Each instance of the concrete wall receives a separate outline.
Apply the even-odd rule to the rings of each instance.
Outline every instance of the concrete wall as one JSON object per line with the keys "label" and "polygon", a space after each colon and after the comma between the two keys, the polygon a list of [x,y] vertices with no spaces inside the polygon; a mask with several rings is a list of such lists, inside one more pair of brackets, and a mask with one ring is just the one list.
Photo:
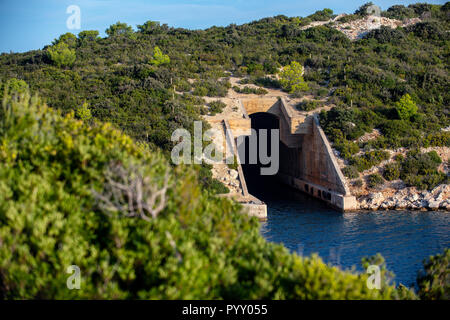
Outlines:
{"label": "concrete wall", "polygon": [[355,210],[357,205],[356,198],[350,195],[344,195],[337,192],[332,191],[320,185],[314,184],[308,181],[305,181],[283,173],[279,173],[278,177],[283,183],[292,187],[298,190],[308,194],[325,202],[337,210],[342,211],[350,211]]}
{"label": "concrete wall", "polygon": [[[238,178],[241,184],[242,196],[237,199],[242,205],[244,208],[244,210],[248,215],[256,217],[261,220],[267,219],[267,205],[255,197],[248,193],[248,191],[245,178],[240,161],[239,161],[237,166],[238,172]],[[224,132],[226,136],[227,143],[231,150],[233,155],[238,158],[239,157],[233,131],[245,131],[239,126],[245,127],[247,126],[246,122],[234,122],[238,126],[233,130],[229,122],[227,119],[223,120]],[[249,118],[244,120],[250,120]]]}
{"label": "concrete wall", "polygon": [[289,148],[283,145],[280,146],[280,172],[290,175],[294,177],[323,187],[342,194],[347,194],[348,190],[344,183],[344,179],[335,160],[331,150],[327,148],[326,142],[320,133],[318,126],[314,123],[312,132],[309,134],[301,135],[301,141],[299,147],[295,148]]}
{"label": "concrete wall", "polygon": [[241,203],[244,208],[244,210],[249,216],[256,217],[260,220],[266,220],[267,218],[267,205],[263,204],[243,203]]}
{"label": "concrete wall", "polygon": [[297,189],[307,193],[326,202],[337,209],[347,211],[356,209],[356,198],[352,196],[348,188],[345,184],[345,180],[335,158],[330,145],[323,131],[320,126],[316,115],[302,115],[291,108],[283,99],[269,98],[252,98],[241,101],[243,106],[249,115],[259,112],[267,112],[275,115],[279,118],[280,126],[280,170],[278,175],[283,182]]}
{"label": "concrete wall", "polygon": [[345,185],[345,180],[335,158],[326,136],[320,127],[317,118],[312,118],[312,131],[308,134],[302,134],[300,145],[294,148],[289,148],[284,145],[280,145],[280,167],[279,176],[282,181],[295,188],[312,195],[330,204],[334,207],[342,210],[347,211],[356,209],[356,198],[350,194],[349,188]]}
{"label": "concrete wall", "polygon": [[278,114],[278,108],[277,101],[278,103],[278,98],[249,98],[245,99],[241,99],[243,106],[245,109],[247,114],[250,115],[254,113],[263,112],[273,113]]}

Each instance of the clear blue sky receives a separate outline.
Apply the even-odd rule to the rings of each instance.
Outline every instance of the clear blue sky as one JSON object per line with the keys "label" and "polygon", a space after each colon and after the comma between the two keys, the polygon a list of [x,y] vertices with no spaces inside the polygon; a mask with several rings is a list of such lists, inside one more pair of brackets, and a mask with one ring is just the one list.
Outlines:
{"label": "clear blue sky", "polygon": [[[240,24],[261,18],[283,14],[289,16],[306,16],[324,8],[330,8],[336,13],[350,13],[370,0],[221,0],[91,0],[0,0],[0,52],[22,52],[34,49],[40,49],[65,32],[71,32],[75,34],[83,30],[98,30],[103,37],[106,28],[117,21],[126,22],[136,30],[136,24],[142,24],[148,20],[160,21],[170,26],[194,29],[228,25],[232,23]],[[69,5],[78,5],[81,10],[81,30],[69,30],[65,24],[69,16],[65,11]],[[394,4],[401,4],[406,5],[418,2],[425,2],[425,0],[371,0],[384,10]],[[446,0],[432,0],[427,2],[443,4]]]}

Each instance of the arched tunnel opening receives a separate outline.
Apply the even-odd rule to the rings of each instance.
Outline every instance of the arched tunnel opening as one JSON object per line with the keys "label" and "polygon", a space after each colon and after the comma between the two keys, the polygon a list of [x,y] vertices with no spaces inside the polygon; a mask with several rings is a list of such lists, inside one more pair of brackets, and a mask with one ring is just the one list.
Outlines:
{"label": "arched tunnel opening", "polygon": [[[278,173],[283,172],[293,172],[293,170],[297,170],[298,154],[302,151],[297,148],[290,148],[283,143],[280,139],[280,120],[275,114],[259,112],[250,115],[252,132],[252,136],[246,136],[238,138],[238,150],[248,191],[252,195],[265,202],[278,205],[281,203],[296,203],[296,208],[301,210],[309,208],[323,209],[327,207],[320,201],[313,197],[308,193],[312,190],[300,191],[283,183],[278,177]],[[263,150],[262,154],[267,154],[267,158],[274,162],[278,156],[277,174],[269,175],[262,174],[261,169],[273,166],[273,163],[263,163],[260,156],[261,146],[267,146],[267,150]],[[271,134],[272,130],[278,130],[277,143],[273,143]],[[257,153],[256,160],[251,161],[251,152]],[[266,129],[267,133],[262,135],[260,129]]]}
{"label": "arched tunnel opening", "polygon": [[[276,172],[280,169],[283,159],[284,160],[282,156],[288,148],[279,139],[280,121],[278,117],[270,113],[259,112],[250,115],[252,132],[252,136],[245,136],[242,142],[238,147],[241,157],[242,167],[246,181],[249,193],[264,201],[276,197],[293,189],[280,182],[276,174],[262,174],[261,169],[273,167],[275,169],[273,161],[277,161]],[[267,150],[263,150],[263,154],[267,154],[267,158],[270,159],[270,164],[263,163],[261,157],[261,148],[263,145],[267,146]],[[278,143],[274,144],[271,137],[273,130],[278,130]],[[267,130],[267,134],[261,133],[261,129]],[[253,156],[253,162],[251,152],[256,153],[257,156]]]}

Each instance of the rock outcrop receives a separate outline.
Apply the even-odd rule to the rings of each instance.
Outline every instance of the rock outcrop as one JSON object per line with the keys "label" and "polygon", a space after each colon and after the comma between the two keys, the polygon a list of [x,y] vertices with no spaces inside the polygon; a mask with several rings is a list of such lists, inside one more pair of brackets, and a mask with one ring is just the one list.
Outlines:
{"label": "rock outcrop", "polygon": [[397,191],[391,196],[387,197],[381,192],[374,192],[364,196],[361,196],[358,200],[361,209],[368,210],[443,210],[450,211],[450,185],[443,184],[430,191],[417,192],[414,188],[405,188]]}
{"label": "rock outcrop", "polygon": [[388,18],[384,17],[372,16],[370,15],[360,19],[344,23],[335,24],[333,27],[338,30],[342,32],[349,38],[353,40],[358,39],[362,37],[368,32],[374,29],[380,28],[382,26],[391,27],[389,28],[395,29],[398,27],[403,27],[415,24],[421,21],[419,18],[406,19],[403,21]]}
{"label": "rock outcrop", "polygon": [[402,21],[394,19],[383,17],[369,15],[360,19],[355,20],[347,22],[340,22],[340,19],[347,14],[341,14],[332,19],[325,21],[316,21],[309,24],[300,28],[303,30],[323,25],[329,25],[333,28],[340,31],[346,35],[349,39],[354,40],[362,38],[365,34],[372,30],[380,28],[382,26],[391,27],[389,28],[395,29],[398,27],[404,27],[415,24],[422,20],[419,18],[414,18],[406,19]]}

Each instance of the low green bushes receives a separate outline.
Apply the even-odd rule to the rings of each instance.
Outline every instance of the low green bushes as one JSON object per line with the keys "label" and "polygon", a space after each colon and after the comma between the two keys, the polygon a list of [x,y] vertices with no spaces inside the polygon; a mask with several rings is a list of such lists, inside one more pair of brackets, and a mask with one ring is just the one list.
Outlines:
{"label": "low green bushes", "polygon": [[431,189],[438,185],[447,181],[448,179],[445,174],[437,171],[437,167],[442,161],[435,151],[433,151],[426,153],[421,153],[416,150],[413,150],[408,153],[406,158],[401,162],[401,172],[400,177],[407,185],[416,187],[419,189]]}
{"label": "low green bushes", "polygon": [[383,160],[388,160],[390,156],[389,152],[385,151],[382,151],[376,150],[374,151],[370,151],[363,154],[359,156],[355,156],[350,159],[350,164],[355,166],[359,172],[362,172],[371,168],[376,165],[380,164]]}
{"label": "low green bushes", "polygon": [[200,80],[194,83],[193,88],[194,86],[193,94],[198,96],[219,97],[225,97],[228,91],[230,84],[228,80],[203,79],[205,80]]}
{"label": "low green bushes", "polygon": [[421,153],[416,150],[408,153],[406,159],[400,155],[396,156],[396,162],[387,164],[383,169],[383,175],[385,179],[389,181],[396,180],[401,178],[408,186],[414,186],[420,189],[431,189],[438,185],[447,181],[446,175],[437,171],[437,167],[442,161],[436,152],[432,151],[427,153]]}
{"label": "low green bushes", "polygon": [[418,294],[421,299],[434,300],[450,300],[450,249],[446,248],[443,254],[432,256],[426,261],[424,261],[424,270],[417,276],[417,281],[419,289]]}
{"label": "low green bushes", "polygon": [[[393,287],[388,285],[379,290],[369,290],[366,284],[368,275],[345,272],[327,265],[316,256],[305,258],[290,253],[282,245],[266,242],[259,233],[260,226],[257,220],[242,213],[239,205],[227,199],[212,196],[207,189],[200,188],[193,170],[183,166],[172,168],[158,152],[149,152],[146,145],[133,143],[132,139],[112,127],[95,121],[89,125],[73,118],[73,113],[63,117],[34,98],[25,95],[20,98],[4,97],[0,115],[0,256],[0,298],[7,299],[284,299],[388,299],[401,297]],[[80,267],[81,285],[79,290],[69,290],[66,284],[69,276],[66,269],[73,265]],[[156,197],[139,198],[140,190],[145,190]]]}
{"label": "low green bushes", "polygon": [[273,88],[277,89],[281,88],[281,85],[279,80],[268,77],[261,77],[256,79],[252,82],[256,85],[268,88]]}
{"label": "low green bushes", "polygon": [[309,100],[301,102],[297,105],[297,109],[301,110],[302,111],[311,111],[323,106],[323,102],[319,100]]}
{"label": "low green bushes", "polygon": [[[366,132],[371,132],[373,129],[380,121],[379,116],[369,109],[363,109],[344,107],[334,107],[328,111],[323,110],[320,114],[320,123],[329,139],[334,142],[343,138],[347,140],[354,140],[362,136]],[[334,93],[335,94],[341,89],[336,89]]]}
{"label": "low green bushes", "polygon": [[177,91],[182,92],[188,92],[190,91],[192,86],[191,85],[188,80],[181,79],[176,83],[175,87]]}
{"label": "low green bushes", "polygon": [[71,49],[65,42],[60,42],[49,48],[47,50],[48,56],[53,63],[58,67],[69,67],[73,65],[76,59],[76,54],[75,50]]}
{"label": "low green bushes", "polygon": [[399,163],[388,163],[390,164],[386,164],[383,169],[383,176],[386,180],[390,181],[400,179],[401,167]]}
{"label": "low green bushes", "polygon": [[241,88],[237,86],[233,86],[233,90],[238,93],[249,94],[265,95],[269,92],[263,88],[255,88],[247,86],[245,86],[242,88]]}
{"label": "low green bushes", "polygon": [[338,141],[333,144],[334,148],[339,152],[341,157],[347,160],[351,159],[352,155],[356,154],[359,150],[359,146],[355,143],[354,142],[343,139]]}
{"label": "low green bushes", "polygon": [[228,161],[226,162],[230,162],[232,163],[227,163],[228,168],[235,170],[238,170],[239,164],[238,160],[236,156],[233,156],[233,157],[232,161]]}
{"label": "low green bushes", "polygon": [[382,185],[384,183],[384,179],[383,178],[380,174],[376,173],[368,176],[368,178],[367,182],[369,187],[371,188],[375,188]]}
{"label": "low green bushes", "polygon": [[230,192],[230,190],[220,181],[213,178],[211,168],[212,170],[212,166],[208,164],[201,164],[203,165],[199,165],[196,168],[198,172],[199,181],[204,189],[209,191],[213,194],[226,194]]}
{"label": "low green bushes", "polygon": [[444,147],[442,146],[450,147],[450,132],[448,131],[439,131],[441,132],[431,133],[433,134],[428,134],[424,140],[423,147]]}
{"label": "low green bushes", "polygon": [[359,177],[359,173],[356,167],[354,166],[346,166],[342,171],[345,176],[351,179],[355,179]]}
{"label": "low green bushes", "polygon": [[340,20],[337,20],[341,23],[346,23],[360,19],[362,17],[356,14],[348,14],[338,19]]}
{"label": "low green bushes", "polygon": [[213,116],[217,114],[217,113],[221,113],[226,106],[227,105],[223,102],[219,100],[218,100],[208,103],[209,109],[209,114]]}

